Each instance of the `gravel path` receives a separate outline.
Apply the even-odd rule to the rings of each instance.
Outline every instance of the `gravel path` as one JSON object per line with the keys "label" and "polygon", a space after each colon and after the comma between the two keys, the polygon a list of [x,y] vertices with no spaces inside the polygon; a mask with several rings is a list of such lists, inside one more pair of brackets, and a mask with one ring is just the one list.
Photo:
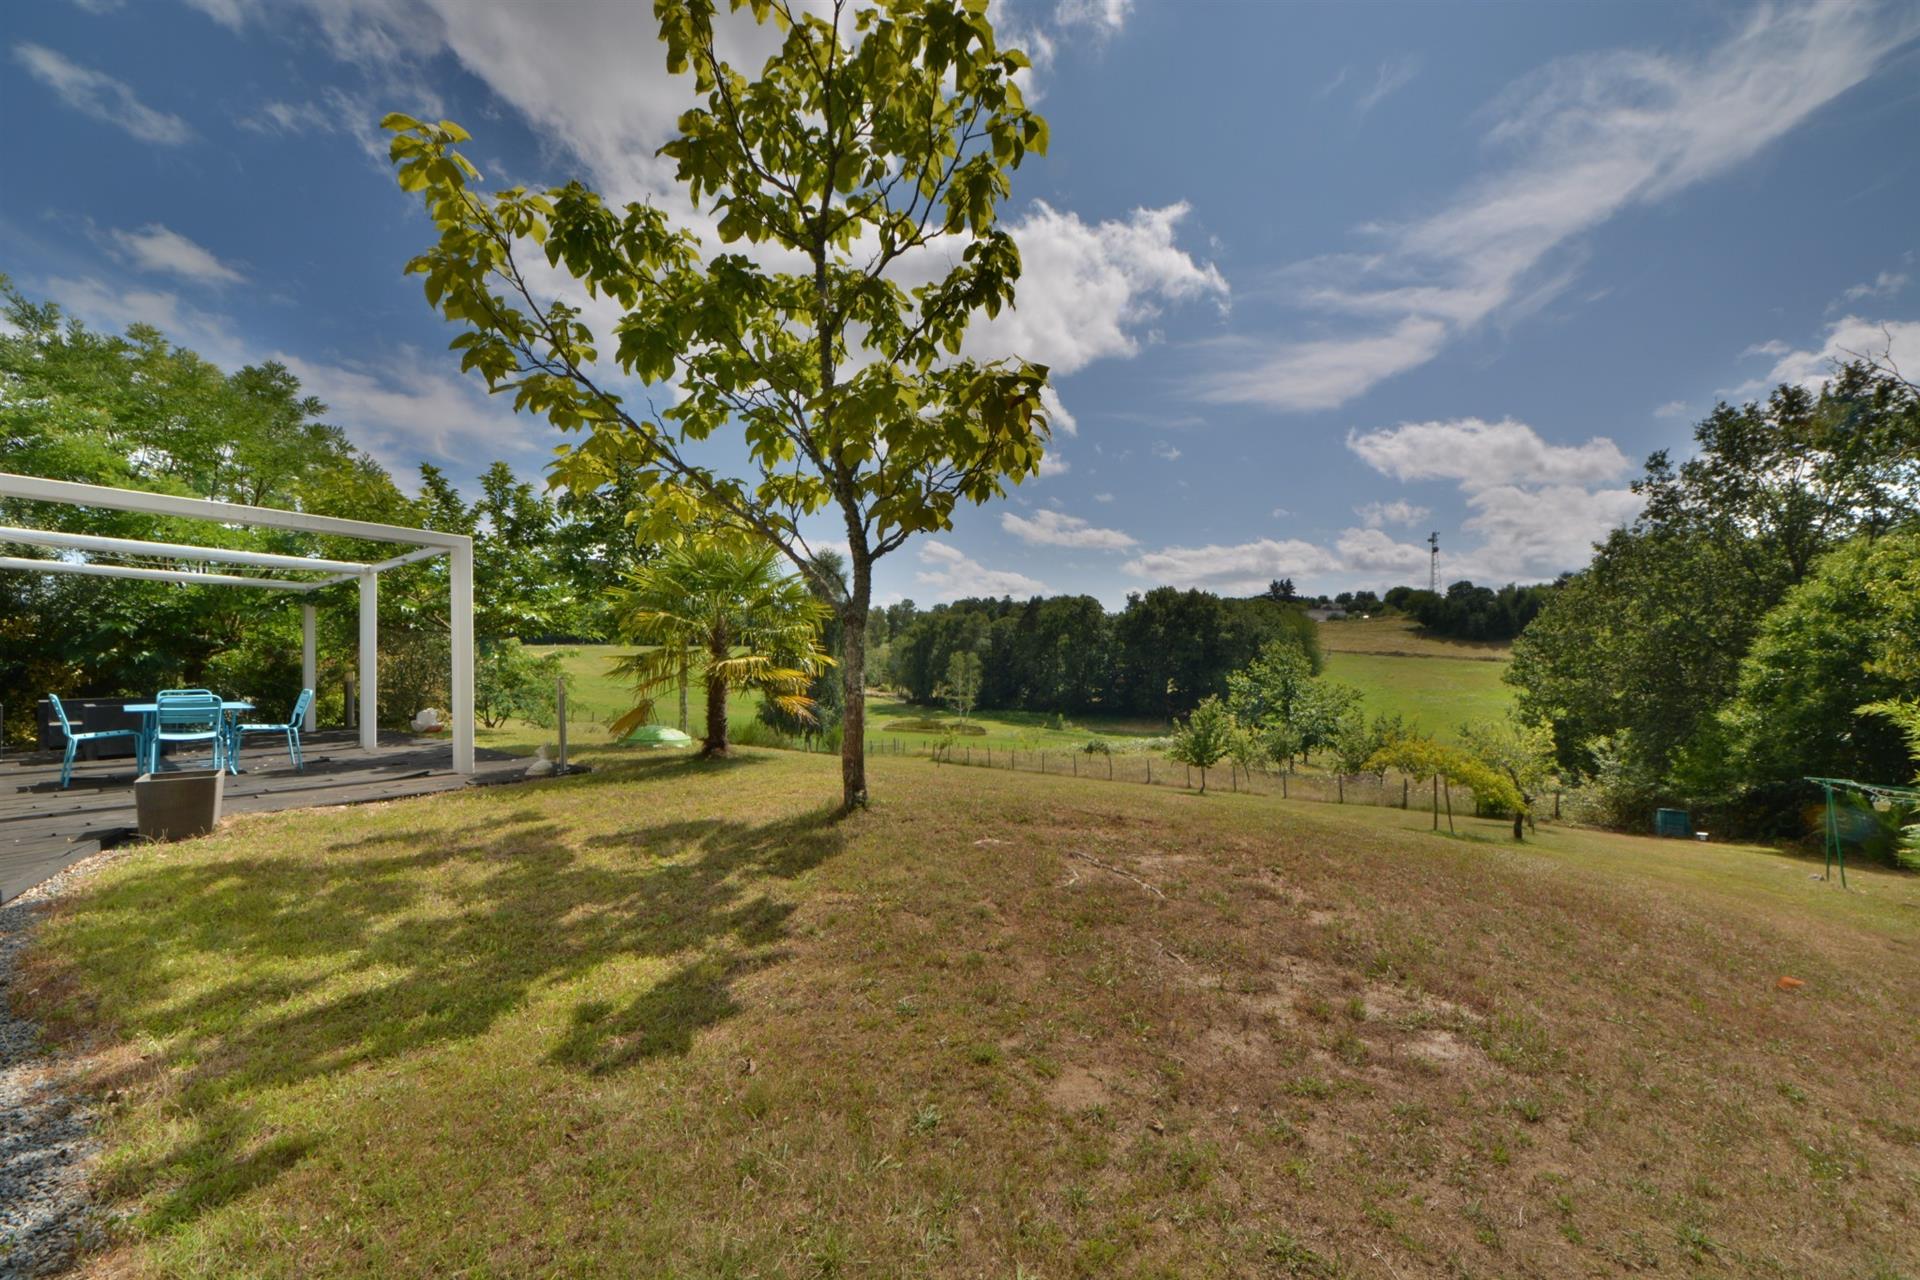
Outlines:
{"label": "gravel path", "polygon": [[65,1095],[66,1071],[41,1042],[36,1025],[14,1014],[11,1000],[16,961],[45,902],[113,855],[108,853],[85,859],[0,907],[0,1278],[50,1275],[63,1269],[78,1245],[92,1240],[96,1233],[89,1216],[85,1185],[87,1167],[96,1153],[89,1109]]}

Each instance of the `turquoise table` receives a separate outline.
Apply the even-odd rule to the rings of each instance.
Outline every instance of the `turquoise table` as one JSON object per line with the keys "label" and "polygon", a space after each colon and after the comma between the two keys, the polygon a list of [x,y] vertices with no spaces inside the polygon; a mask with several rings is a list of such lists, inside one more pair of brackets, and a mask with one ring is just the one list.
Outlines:
{"label": "turquoise table", "polygon": [[[126,713],[141,715],[142,723],[139,740],[141,761],[151,758],[156,771],[158,766],[157,754],[154,750],[154,737],[157,732],[158,703],[126,703],[123,708]],[[238,716],[254,710],[254,704],[246,701],[222,701],[222,711],[228,727],[225,754],[231,772],[238,774],[237,759],[238,734],[236,728]]]}

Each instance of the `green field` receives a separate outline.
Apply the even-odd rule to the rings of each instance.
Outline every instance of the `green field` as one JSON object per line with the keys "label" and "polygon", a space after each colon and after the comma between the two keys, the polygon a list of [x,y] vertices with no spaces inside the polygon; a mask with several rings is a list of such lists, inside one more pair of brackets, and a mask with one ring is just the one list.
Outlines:
{"label": "green field", "polygon": [[1464,722],[1502,719],[1512,701],[1512,689],[1502,682],[1507,663],[1442,657],[1415,657],[1345,652],[1326,653],[1326,676],[1361,689],[1368,714],[1400,714],[1422,731],[1445,739],[1452,738]]}
{"label": "green field", "polygon": [[[1451,656],[1458,648],[1406,637],[1404,622],[1387,630],[1362,624],[1332,637],[1332,644],[1364,639],[1368,652],[1328,647],[1326,675],[1361,689],[1368,714],[1399,714],[1429,733],[1450,738],[1464,722],[1501,718],[1510,702],[1512,692],[1500,681],[1507,662]],[[1119,751],[1135,750],[1170,731],[1169,725],[1136,717],[1060,717],[1034,712],[980,711],[971,716],[972,726],[985,732],[956,739],[980,749],[1031,751],[1074,750],[1097,736]],[[632,707],[631,689],[607,671],[624,650],[612,645],[531,646],[535,653],[560,652],[571,679],[570,741],[583,749],[609,744],[605,726]],[[954,719],[946,708],[913,706],[887,694],[874,694],[868,703],[868,737],[911,752],[940,741],[943,735],[905,728],[899,722],[925,718]],[[527,750],[556,738],[554,730],[516,723],[479,733],[480,744],[498,749]],[[736,692],[730,700],[730,721],[737,729],[755,719],[758,695]],[[690,693],[688,730],[696,739],[705,733],[704,698],[697,684]],[[677,722],[677,694],[667,689],[657,701],[655,722],[671,725]],[[1505,654],[1503,649],[1481,647],[1489,655]],[[1322,626],[1323,641],[1332,627]]]}
{"label": "green field", "polygon": [[839,770],[831,758],[747,749],[726,761],[603,753],[595,774],[374,805],[233,818],[211,838],[131,849],[54,906],[22,962],[12,998],[78,1057],[103,1150],[91,1187],[112,1226],[85,1275],[143,1277],[1075,1277],[1912,1276],[1920,1267],[1913,1081],[1920,1076],[1920,879],[1862,867],[1850,893],[1808,877],[1820,864],[1766,850],[1550,828],[1516,846],[1496,822],[1460,817],[1460,838],[1429,832],[1426,814],[873,759],[873,809],[838,821]]}

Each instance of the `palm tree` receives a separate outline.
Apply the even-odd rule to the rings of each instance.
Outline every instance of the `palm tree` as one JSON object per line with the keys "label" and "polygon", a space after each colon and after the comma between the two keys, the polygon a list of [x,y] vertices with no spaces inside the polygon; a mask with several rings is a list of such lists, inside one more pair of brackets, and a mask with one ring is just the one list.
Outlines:
{"label": "palm tree", "polygon": [[616,738],[653,718],[654,692],[683,678],[692,653],[703,657],[707,705],[707,728],[703,754],[725,754],[728,748],[727,705],[730,688],[756,688],[787,713],[810,720],[814,703],[806,693],[814,675],[833,661],[819,646],[819,634],[829,611],[800,578],[778,572],[778,552],[769,547],[715,539],[684,543],[631,573],[628,586],[615,595],[614,612],[623,640],[646,648],[617,664],[614,672],[634,679],[638,704],[610,728]]}

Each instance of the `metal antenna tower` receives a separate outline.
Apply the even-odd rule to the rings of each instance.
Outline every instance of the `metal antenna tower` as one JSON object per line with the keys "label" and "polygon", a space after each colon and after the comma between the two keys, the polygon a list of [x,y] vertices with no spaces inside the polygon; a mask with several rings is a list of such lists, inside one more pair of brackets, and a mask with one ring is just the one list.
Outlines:
{"label": "metal antenna tower", "polygon": [[1433,531],[1430,535],[1428,541],[1430,548],[1430,568],[1429,591],[1437,594],[1437,568],[1439,551],[1438,546],[1438,531]]}

